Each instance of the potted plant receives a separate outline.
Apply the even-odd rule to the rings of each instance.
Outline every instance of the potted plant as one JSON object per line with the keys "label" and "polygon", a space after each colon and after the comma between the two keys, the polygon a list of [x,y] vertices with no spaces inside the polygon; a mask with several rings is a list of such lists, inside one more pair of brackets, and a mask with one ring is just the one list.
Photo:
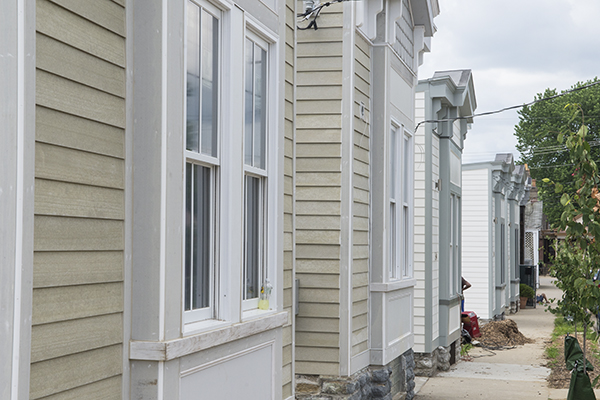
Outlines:
{"label": "potted plant", "polygon": [[528,299],[533,299],[535,295],[534,289],[529,286],[521,282],[520,287],[520,308],[525,308],[527,304]]}

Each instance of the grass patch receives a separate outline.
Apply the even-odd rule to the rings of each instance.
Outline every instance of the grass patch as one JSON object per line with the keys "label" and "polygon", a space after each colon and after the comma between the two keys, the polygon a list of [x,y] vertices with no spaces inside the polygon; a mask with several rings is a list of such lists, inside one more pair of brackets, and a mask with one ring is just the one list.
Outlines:
{"label": "grass patch", "polygon": [[[583,323],[578,323],[576,329],[573,322],[567,320],[562,316],[559,315],[555,318],[554,323],[554,329],[552,335],[552,339],[553,341],[559,337],[562,337],[568,334],[575,335],[576,330],[578,334],[583,334]],[[587,339],[595,342],[597,334],[590,325],[587,330]]]}

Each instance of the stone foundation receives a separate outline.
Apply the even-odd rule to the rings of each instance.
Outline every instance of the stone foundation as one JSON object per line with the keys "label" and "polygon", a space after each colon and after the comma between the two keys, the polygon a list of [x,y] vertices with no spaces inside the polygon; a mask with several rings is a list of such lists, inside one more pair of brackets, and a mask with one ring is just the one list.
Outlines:
{"label": "stone foundation", "polygon": [[312,375],[297,375],[296,380],[296,400],[374,400],[378,399],[387,400],[410,400],[414,398],[415,377],[414,370],[415,365],[414,354],[411,349],[385,366],[371,366],[360,371],[349,377],[324,376]]}
{"label": "stone foundation", "polygon": [[415,353],[415,367],[414,371],[417,376],[433,377],[438,371],[448,371],[453,363],[454,364],[460,359],[461,339],[458,339],[448,347],[440,346],[430,353]]}

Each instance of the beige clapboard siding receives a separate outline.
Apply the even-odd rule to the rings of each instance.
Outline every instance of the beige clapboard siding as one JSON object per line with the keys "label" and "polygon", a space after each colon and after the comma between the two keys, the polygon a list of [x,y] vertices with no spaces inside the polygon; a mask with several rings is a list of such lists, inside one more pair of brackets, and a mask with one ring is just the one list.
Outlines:
{"label": "beige clapboard siding", "polygon": [[37,142],[35,148],[35,173],[37,178],[95,186],[119,189],[124,189],[124,161],[120,159],[47,144]]}
{"label": "beige clapboard siding", "polygon": [[38,69],[36,73],[36,101],[38,105],[75,115],[117,127],[125,128],[125,100],[121,97],[108,93],[99,90]]}
{"label": "beige clapboard siding", "polygon": [[106,220],[79,218],[72,218],[48,216],[36,216],[34,223],[34,251],[66,251],[123,250],[124,246],[124,225],[123,221],[113,220]]}
{"label": "beige clapboard siding", "polygon": [[295,59],[294,48],[296,40],[295,33],[295,14],[296,0],[286,0],[285,19],[286,23],[285,36],[285,105],[284,138],[285,142],[284,151],[284,175],[286,183],[284,190],[284,235],[284,297],[283,301],[284,309],[289,312],[288,324],[283,328],[282,347],[282,398],[286,399],[292,397],[294,393],[294,332],[294,303],[293,298],[295,278],[294,271],[294,179],[295,174],[294,167],[294,145],[295,131],[294,126],[295,114]]}
{"label": "beige clapboard siding", "polygon": [[124,7],[110,0],[98,0],[91,2],[83,2],[79,0],[50,0],[54,3],[63,7],[78,15],[125,38],[125,11]]}
{"label": "beige clapboard siding", "polygon": [[35,195],[36,213],[39,215],[60,215],[74,217],[96,218],[103,219],[124,219],[124,191],[119,189],[114,189],[91,186],[41,179],[36,179],[35,184]]}
{"label": "beige clapboard siding", "polygon": [[48,37],[39,33],[36,36],[37,45],[36,50],[36,60],[37,68],[73,81],[79,82],[96,89],[121,97],[125,98],[125,73],[124,69],[116,65],[100,59],[92,55]]}
{"label": "beige clapboard siding", "polygon": [[[355,356],[368,349],[368,312],[364,305],[368,298],[368,282],[370,207],[369,198],[370,184],[369,173],[370,157],[369,153],[370,133],[369,117],[370,103],[370,45],[363,37],[355,32],[354,89],[354,99],[353,109],[354,113],[353,152],[354,157],[353,162],[353,243],[352,310],[353,316],[352,320],[351,355]],[[361,106],[364,107],[364,116],[365,120],[361,119]]]}
{"label": "beige clapboard siding", "polygon": [[75,320],[71,320],[33,326],[32,335],[31,363],[64,356],[73,353],[78,353],[117,344],[122,342],[122,318],[121,313],[110,314]]}
{"label": "beige clapboard siding", "polygon": [[296,275],[300,282],[299,301],[299,314],[296,320],[296,374],[339,374],[339,347],[341,224],[342,88],[342,56],[343,14],[341,5],[333,5],[321,14],[318,31],[297,31],[296,128],[296,214],[295,218],[296,238]]}
{"label": "beige clapboard siding", "polygon": [[76,116],[67,114],[43,107],[36,106],[36,141],[48,144],[53,144],[59,146],[117,158],[124,158],[124,130],[94,121]]}
{"label": "beige clapboard siding", "polygon": [[[90,54],[119,66],[125,67],[125,38],[114,33],[109,30],[62,7],[47,0],[36,0],[36,25],[37,31]],[[87,7],[87,1],[81,5]],[[125,22],[123,18],[121,22],[123,26]]]}
{"label": "beige clapboard siding", "polygon": [[74,0],[36,0],[36,144],[34,242],[34,289],[33,293],[30,397],[58,400],[77,399],[122,399],[123,281],[125,154],[125,12],[123,2],[104,0],[85,2]]}
{"label": "beige clapboard siding", "polygon": [[109,378],[83,386],[78,387],[73,389],[61,392],[55,395],[44,397],[43,400],[79,400],[83,399],[88,400],[122,400],[122,376],[114,376]]}
{"label": "beige clapboard siding", "polygon": [[31,364],[30,374],[31,378],[30,391],[30,399],[35,399],[61,392],[115,376],[120,375],[122,371],[122,345],[119,344],[86,352],[73,354],[63,357]]}
{"label": "beige clapboard siding", "polygon": [[123,312],[123,286],[122,282],[87,285],[69,286],[34,289],[33,294],[34,308],[32,314],[32,324],[35,325],[89,317],[99,315]]}
{"label": "beige clapboard siding", "polygon": [[79,251],[73,252],[64,251],[60,252],[34,252],[34,264],[33,287],[37,288],[87,284],[107,282],[117,282],[123,280],[123,271],[124,263],[122,251]]}

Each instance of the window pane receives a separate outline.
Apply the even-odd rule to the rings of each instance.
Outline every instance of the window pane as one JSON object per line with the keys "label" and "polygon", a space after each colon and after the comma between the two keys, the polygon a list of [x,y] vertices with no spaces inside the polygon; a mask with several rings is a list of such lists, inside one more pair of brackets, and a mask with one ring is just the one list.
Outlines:
{"label": "window pane", "polygon": [[186,166],[186,242],[185,267],[185,310],[189,310],[210,307],[211,300],[211,234],[212,230],[211,217],[211,169],[203,166],[188,164]]}
{"label": "window pane", "polygon": [[396,229],[397,231],[396,222],[396,204],[391,202],[390,207],[390,278],[393,279],[397,277],[396,269],[397,263],[397,240]]}
{"label": "window pane", "polygon": [[406,205],[403,208],[403,221],[404,225],[403,240],[403,257],[404,261],[403,270],[403,276],[410,276],[410,253],[411,255],[410,247],[410,236],[409,213],[409,209]]}
{"label": "window pane", "polygon": [[199,152],[199,123],[200,101],[200,56],[199,52],[200,46],[200,11],[198,7],[188,1],[187,6],[187,79],[186,95],[187,97],[186,128],[186,148],[191,151]]}
{"label": "window pane", "polygon": [[244,150],[245,154],[244,159],[245,164],[252,165],[253,158],[252,154],[253,150],[253,131],[254,125],[253,121],[254,113],[254,63],[254,49],[253,42],[247,39],[246,38],[245,71],[245,111],[244,115],[245,123],[245,137]]}
{"label": "window pane", "polygon": [[202,9],[202,144],[201,149],[203,154],[217,157],[217,132],[218,124],[217,122],[218,110],[217,106],[218,102],[217,90],[218,74],[218,20]]}
{"label": "window pane", "polygon": [[397,165],[396,158],[397,160],[396,137],[396,132],[392,129],[390,133],[391,138],[390,159],[390,197],[394,200],[396,197],[396,171]]}
{"label": "window pane", "polygon": [[261,185],[261,179],[256,177],[246,176],[245,183],[245,257],[244,280],[245,284],[244,299],[252,299],[258,297],[260,288],[261,258],[261,210],[262,206]]}
{"label": "window pane", "polygon": [[411,141],[409,137],[404,136],[404,159],[403,168],[404,172],[403,187],[403,199],[404,203],[409,203],[409,200],[411,193],[409,193],[410,185],[412,181],[412,176],[411,176],[413,169],[412,159],[411,155],[412,155]]}
{"label": "window pane", "polygon": [[263,169],[265,168],[265,152],[266,130],[266,74],[267,70],[266,59],[266,51],[255,45],[255,87],[254,120],[255,124],[254,131],[254,155],[253,166]]}

